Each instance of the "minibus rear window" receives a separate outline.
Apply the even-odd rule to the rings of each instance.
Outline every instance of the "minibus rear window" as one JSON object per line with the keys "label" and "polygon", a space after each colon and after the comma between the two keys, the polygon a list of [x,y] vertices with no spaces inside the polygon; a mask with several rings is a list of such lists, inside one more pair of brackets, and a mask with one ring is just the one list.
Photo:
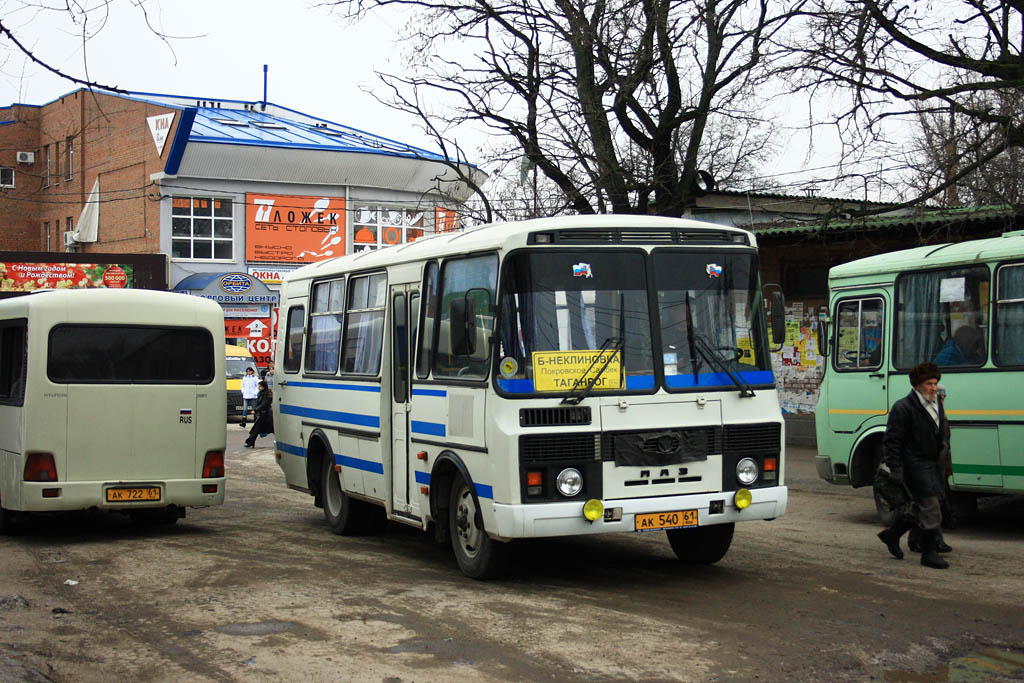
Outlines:
{"label": "minibus rear window", "polygon": [[47,366],[49,379],[55,383],[206,384],[213,380],[215,367],[212,335],[203,328],[117,325],[68,325],[55,326],[50,332]]}

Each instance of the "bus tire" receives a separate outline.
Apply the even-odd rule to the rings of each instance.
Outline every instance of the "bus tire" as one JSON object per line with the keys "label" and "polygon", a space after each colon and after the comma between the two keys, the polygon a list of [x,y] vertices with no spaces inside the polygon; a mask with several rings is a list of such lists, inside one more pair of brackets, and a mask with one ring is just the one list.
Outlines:
{"label": "bus tire", "polygon": [[463,476],[458,475],[452,485],[448,515],[449,533],[454,554],[461,571],[467,577],[481,580],[497,578],[505,574],[507,570],[510,556],[510,549],[507,543],[492,540],[484,528],[482,517],[475,495]]}
{"label": "bus tire", "polygon": [[323,504],[323,510],[325,518],[332,532],[338,535],[351,535],[360,532],[361,505],[346,494],[341,489],[340,478],[333,466],[333,459],[324,457],[323,462],[323,469],[321,478],[322,492],[320,497]]}
{"label": "bus tire", "polygon": [[708,526],[668,530],[666,533],[671,547],[678,559],[685,563],[692,564],[714,564],[723,558],[730,547],[734,532],[735,523],[726,523]]}

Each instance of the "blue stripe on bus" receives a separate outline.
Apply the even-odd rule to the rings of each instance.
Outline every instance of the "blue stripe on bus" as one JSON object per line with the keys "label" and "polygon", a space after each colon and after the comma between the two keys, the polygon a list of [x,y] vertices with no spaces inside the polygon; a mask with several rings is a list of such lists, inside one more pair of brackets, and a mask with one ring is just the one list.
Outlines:
{"label": "blue stripe on bus", "polygon": [[383,464],[381,463],[343,455],[339,454],[334,454],[335,463],[342,466],[378,474],[383,474]]}
{"label": "blue stripe on bus", "polygon": [[415,479],[416,483],[423,485],[429,485],[431,480],[431,474],[427,472],[415,471]]}
{"label": "blue stripe on bus", "polygon": [[446,390],[424,389],[418,389],[414,388],[412,391],[412,395],[432,396],[437,397],[446,397],[447,395]]}
{"label": "blue stripe on bus", "polygon": [[378,416],[309,408],[287,404],[281,404],[280,409],[281,414],[293,415],[301,417],[307,417],[342,423],[375,428],[380,428],[380,420]]}
{"label": "blue stripe on bus", "polygon": [[277,440],[276,445],[276,449],[285,453],[303,458],[307,457],[306,449],[304,447],[285,443]]}
{"label": "blue stripe on bus", "polygon": [[493,490],[492,486],[488,485],[480,484],[475,484],[475,489],[478,497],[482,498],[493,499]]}
{"label": "blue stripe on bus", "polygon": [[649,390],[655,388],[655,379],[654,375],[626,375],[626,390]]}
{"label": "blue stripe on bus", "polygon": [[410,428],[412,432],[420,434],[443,437],[446,435],[446,424],[423,421],[411,420]]}
{"label": "blue stripe on bus", "polygon": [[[719,372],[717,373],[700,373],[696,382],[692,373],[666,376],[666,385],[671,388],[702,387],[729,387],[735,385],[726,373]],[[770,384],[774,382],[774,376],[772,371],[746,371],[735,373],[740,379],[749,384]]]}
{"label": "blue stripe on bus", "polygon": [[380,393],[381,389],[379,385],[367,385],[345,384],[326,382],[288,381],[286,386],[297,387],[326,389],[337,390],[358,391],[376,393]]}

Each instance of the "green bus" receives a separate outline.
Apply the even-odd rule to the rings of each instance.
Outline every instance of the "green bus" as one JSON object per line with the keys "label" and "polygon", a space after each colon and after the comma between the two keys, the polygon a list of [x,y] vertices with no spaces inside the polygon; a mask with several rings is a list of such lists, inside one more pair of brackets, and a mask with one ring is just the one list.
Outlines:
{"label": "green bus", "polygon": [[[950,423],[953,473],[947,482],[954,506],[963,512],[974,510],[978,496],[1024,493],[1024,233],[1022,229],[994,238],[920,247],[868,257],[834,267],[829,272],[829,314],[819,329],[819,345],[827,359],[816,412],[817,472],[821,478],[832,483],[859,487],[871,485],[880,457],[889,408],[911,390],[907,372],[919,362],[932,361],[940,366],[947,393],[944,406]],[[876,492],[876,507],[885,522],[888,518]]]}

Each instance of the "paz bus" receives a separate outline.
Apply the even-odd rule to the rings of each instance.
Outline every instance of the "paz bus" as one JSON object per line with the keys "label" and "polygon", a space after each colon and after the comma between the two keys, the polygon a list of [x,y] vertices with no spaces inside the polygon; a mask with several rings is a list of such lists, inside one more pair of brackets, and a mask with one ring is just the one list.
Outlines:
{"label": "paz bus", "polygon": [[222,310],[214,301],[173,293],[123,289],[47,290],[0,301],[0,530],[8,530],[14,514],[67,511],[93,508],[128,513],[136,522],[173,523],[185,515],[185,507],[218,505],[224,501],[225,395]]}
{"label": "paz bus", "polygon": [[[858,487],[870,485],[879,460],[888,412],[894,402],[909,393],[908,371],[918,363],[931,361],[939,365],[946,390],[945,409],[951,429],[952,474],[947,483],[956,509],[971,512],[979,496],[1024,492],[1024,401],[1019,387],[1024,383],[1024,230],[994,238],[913,248],[861,259],[831,268],[829,275],[829,330],[827,342],[820,345],[829,354],[816,412],[817,470],[820,478],[833,483]],[[888,517],[876,493],[875,502],[883,519]]]}
{"label": "paz bus", "polygon": [[[506,568],[512,539],[620,532],[666,531],[673,551],[684,561],[713,564],[728,552],[736,522],[773,519],[785,512],[783,422],[771,367],[755,237],[743,230],[680,219],[608,215],[495,224],[307,265],[284,278],[274,408],[277,459],[288,486],[310,494],[333,532],[343,535],[381,527],[389,520],[432,532],[440,542],[450,542],[462,573],[474,578],[498,577]],[[772,311],[781,327],[781,304]]]}

